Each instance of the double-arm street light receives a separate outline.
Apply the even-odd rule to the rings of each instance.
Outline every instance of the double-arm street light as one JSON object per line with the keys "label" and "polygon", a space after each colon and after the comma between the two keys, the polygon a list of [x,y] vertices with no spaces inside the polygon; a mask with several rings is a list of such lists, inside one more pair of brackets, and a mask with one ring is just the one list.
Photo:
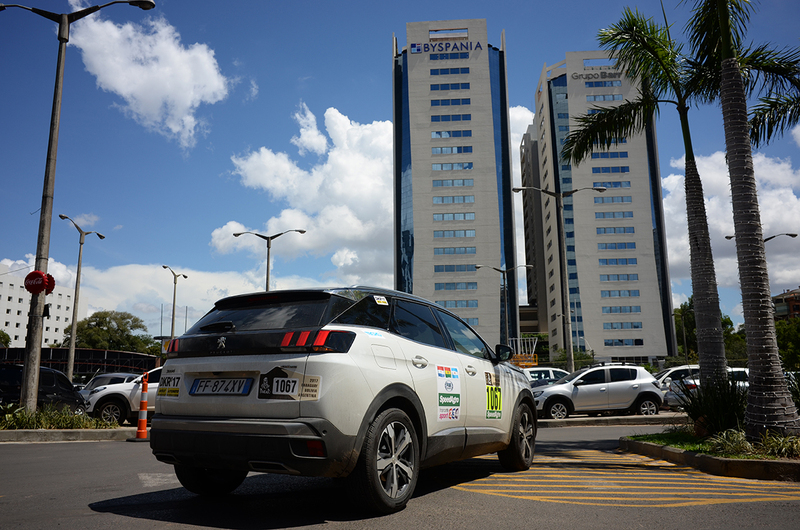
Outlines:
{"label": "double-arm street light", "polygon": [[185,280],[189,277],[184,274],[180,274],[173,271],[170,267],[166,265],[162,265],[162,268],[167,269],[171,272],[174,278],[173,300],[172,307],[171,331],[170,340],[170,344],[174,340],[175,336],[175,322],[176,302],[176,298],[177,286],[178,278],[182,276]]}
{"label": "double-arm street light", "polygon": [[[90,7],[67,14],[58,14],[43,10],[15,4],[0,4],[0,11],[13,7],[27,10],[59,24],[58,34],[59,46],[46,164],[35,263],[35,269],[46,274],[48,263],[58,137],[63,85],[63,76],[66,45],[69,39],[69,30],[70,24],[112,4],[124,3],[146,10],[154,8],[156,3],[152,0],[117,0],[102,5]],[[26,341],[26,354],[20,402],[29,413],[35,410],[37,402],[45,294],[42,292],[31,296],[31,300]]]}
{"label": "double-arm street light", "polygon": [[94,231],[83,231],[72,218],[59,213],[59,218],[63,220],[69,220],[80,233],[79,246],[79,252],[77,266],[74,296],[69,349],[67,367],[67,378],[72,382],[74,368],[76,337],[76,327],[77,323],[81,273],[82,261],[82,250],[85,240],[85,236],[91,234],[96,234],[101,241],[105,236],[98,232]]}
{"label": "double-arm street light", "polygon": [[291,232],[296,232],[303,234],[307,231],[303,229],[292,229],[280,233],[269,236],[249,231],[245,232],[234,233],[233,236],[238,237],[244,234],[252,234],[266,241],[267,242],[266,257],[266,291],[270,290],[269,284],[270,278],[270,254],[272,241],[284,234]]}
{"label": "double-arm street light", "polygon": [[514,270],[518,268],[533,268],[533,265],[520,265],[510,268],[512,269],[499,268],[491,266],[479,265],[475,265],[475,269],[479,269],[484,267],[489,268],[501,273],[502,276],[505,314],[505,342],[501,341],[502,343],[507,344],[510,342],[509,325],[510,316],[508,298],[508,287],[507,274],[510,270]]}
{"label": "double-arm street light", "polygon": [[571,317],[569,313],[570,304],[569,297],[567,266],[566,233],[563,215],[563,198],[571,196],[576,193],[583,190],[593,190],[601,193],[606,191],[606,187],[583,187],[568,191],[562,192],[555,192],[535,187],[518,187],[512,188],[512,192],[519,192],[527,190],[536,191],[540,193],[554,197],[556,201],[556,206],[558,213],[558,219],[560,226],[560,256],[561,265],[560,270],[562,289],[562,320],[564,323],[564,346],[566,351],[567,369],[570,373],[575,370],[572,342],[572,334]]}
{"label": "double-arm street light", "polygon": [[[777,234],[764,238],[763,240],[765,243],[777,237],[782,236],[787,236],[791,238],[795,238],[799,235],[796,233],[779,233],[781,234]],[[724,239],[730,240],[735,238],[735,236],[733,235],[727,235]]]}

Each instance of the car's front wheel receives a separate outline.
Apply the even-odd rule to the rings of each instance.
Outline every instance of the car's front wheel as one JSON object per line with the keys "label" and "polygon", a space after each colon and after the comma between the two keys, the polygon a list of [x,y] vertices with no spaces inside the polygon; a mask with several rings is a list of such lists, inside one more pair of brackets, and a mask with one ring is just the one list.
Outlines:
{"label": "car's front wheel", "polygon": [[639,400],[637,404],[636,409],[637,414],[642,415],[654,415],[658,414],[659,408],[659,403],[657,403],[655,399],[648,397],[644,397]]}
{"label": "car's front wheel", "polygon": [[367,502],[367,508],[374,512],[389,513],[402,509],[411,497],[418,479],[420,451],[417,435],[413,423],[405,412],[399,409],[388,409],[377,416],[370,425],[367,431],[362,451],[356,468],[351,476],[355,484],[356,502]]}
{"label": "car's front wheel", "polygon": [[122,404],[120,400],[112,398],[99,403],[95,409],[95,416],[107,423],[116,423],[121,425],[127,420],[127,414],[126,407]]}
{"label": "car's front wheel", "polygon": [[182,486],[191,492],[199,495],[210,496],[217,496],[226,495],[230,493],[242,484],[248,473],[246,470],[234,470],[194,467],[175,464],[174,468],[176,475]]}
{"label": "car's front wheel", "polygon": [[555,399],[549,403],[546,407],[546,411],[548,416],[553,419],[566,419],[570,413],[569,406],[565,400],[561,399]]}
{"label": "car's front wheel", "polygon": [[511,441],[508,447],[504,450],[498,451],[498,458],[502,466],[509,471],[523,471],[530,468],[534,455],[536,432],[535,418],[528,404],[522,403],[516,410],[514,419],[512,425]]}

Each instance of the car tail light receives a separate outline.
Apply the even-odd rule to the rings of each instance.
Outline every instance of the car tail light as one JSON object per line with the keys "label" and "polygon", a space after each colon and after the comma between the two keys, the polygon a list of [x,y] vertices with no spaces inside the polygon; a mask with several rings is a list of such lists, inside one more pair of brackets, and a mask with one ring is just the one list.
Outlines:
{"label": "car tail light", "polygon": [[288,352],[298,352],[302,351],[317,352],[325,352],[346,353],[354,341],[356,333],[348,331],[322,330],[313,331],[290,331],[285,333],[281,341],[280,346],[281,351]]}
{"label": "car tail light", "polygon": [[683,385],[681,386],[687,390],[693,390],[697,388],[697,384],[692,382],[684,381]]}

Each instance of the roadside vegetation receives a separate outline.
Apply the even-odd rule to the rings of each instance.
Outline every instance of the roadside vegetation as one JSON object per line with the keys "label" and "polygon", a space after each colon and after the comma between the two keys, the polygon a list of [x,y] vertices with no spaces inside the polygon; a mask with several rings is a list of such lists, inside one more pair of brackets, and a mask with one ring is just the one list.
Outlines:
{"label": "roadside vegetation", "polygon": [[28,412],[22,407],[16,404],[0,405],[0,430],[37,429],[106,429],[119,427],[116,422],[110,424],[98,419],[82,414],[75,414],[67,409],[61,409],[48,405],[32,413]]}

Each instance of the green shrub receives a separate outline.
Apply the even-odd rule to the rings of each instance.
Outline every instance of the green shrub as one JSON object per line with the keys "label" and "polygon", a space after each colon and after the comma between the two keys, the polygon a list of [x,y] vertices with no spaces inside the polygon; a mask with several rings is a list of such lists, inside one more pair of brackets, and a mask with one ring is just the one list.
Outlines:
{"label": "green shrub", "polygon": [[[744,419],[747,402],[747,392],[732,381],[724,381],[714,384],[709,384],[704,387],[699,387],[694,391],[689,391],[684,388],[681,404],[687,414],[694,422],[698,434],[705,436],[718,434],[727,430],[740,428],[744,423]],[[678,385],[684,385],[681,380]]]}
{"label": "green shrub", "polygon": [[709,439],[709,445],[712,452],[727,455],[752,454],[755,448],[747,441],[745,433],[743,431],[732,429],[728,429],[714,436]]}
{"label": "green shrub", "polygon": [[768,434],[763,435],[761,441],[757,445],[760,452],[766,455],[774,456],[778,458],[800,458],[800,437],[794,436],[783,436],[770,432],[766,433]]}
{"label": "green shrub", "polygon": [[31,413],[27,412],[24,408],[16,404],[0,406],[0,429],[5,430],[30,429],[104,429],[118,427],[116,423],[108,424],[101,420],[90,417],[84,414],[74,414],[69,409],[56,407],[48,405]]}

